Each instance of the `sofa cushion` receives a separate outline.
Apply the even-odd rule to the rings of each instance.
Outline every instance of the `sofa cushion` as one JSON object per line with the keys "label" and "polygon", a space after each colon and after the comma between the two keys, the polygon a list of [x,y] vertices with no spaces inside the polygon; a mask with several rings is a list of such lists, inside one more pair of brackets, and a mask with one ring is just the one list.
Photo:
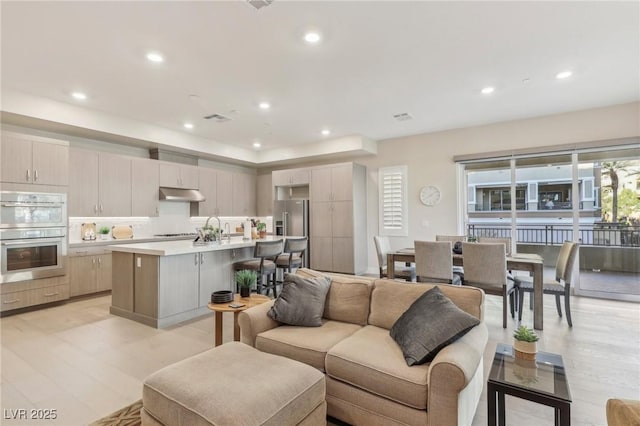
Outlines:
{"label": "sofa cushion", "polygon": [[303,268],[297,270],[296,274],[304,277],[327,276],[331,278],[331,286],[325,303],[324,318],[332,320],[357,324],[366,326],[369,313],[370,298],[374,280],[366,277],[349,276],[337,274],[328,274],[309,269]]}
{"label": "sofa cushion", "polygon": [[441,348],[456,340],[478,324],[480,320],[457,307],[453,302],[442,293],[439,287],[434,287],[418,298],[407,311],[403,313],[390,330],[391,337],[398,343],[404,355],[407,365],[411,366],[424,363],[432,360]]}
{"label": "sofa cushion", "polygon": [[[371,297],[371,310],[369,315],[368,324],[390,329],[398,319],[411,305],[421,295],[435,286],[430,284],[424,283],[409,285],[391,280],[383,279],[377,279]],[[477,318],[482,319],[482,309],[484,298],[484,292],[480,289],[473,287],[441,286],[441,291],[445,295],[461,309]]]}
{"label": "sofa cushion", "polygon": [[307,278],[292,274],[286,274],[284,279],[282,291],[271,308],[268,313],[269,317],[279,322],[293,325],[311,327],[318,327],[322,325],[322,316],[324,311],[325,301],[330,285],[330,278],[326,277],[311,277]]}
{"label": "sofa cushion", "polygon": [[427,381],[429,368],[427,364],[410,367],[406,364],[401,349],[391,337],[388,329],[369,325],[364,327],[331,348],[327,354],[326,361],[326,373],[331,377],[370,392],[417,409],[427,409]]}
{"label": "sofa cushion", "polygon": [[293,359],[310,365],[324,372],[325,368],[325,358],[328,351],[337,343],[359,330],[361,326],[354,324],[328,320],[324,320],[321,327],[303,327],[283,325],[258,334],[255,346],[259,350]]}

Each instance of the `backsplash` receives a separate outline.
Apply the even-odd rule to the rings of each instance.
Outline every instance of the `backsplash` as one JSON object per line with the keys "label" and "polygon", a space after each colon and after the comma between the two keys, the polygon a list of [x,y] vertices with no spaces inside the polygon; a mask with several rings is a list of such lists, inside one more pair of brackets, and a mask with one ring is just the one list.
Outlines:
{"label": "backsplash", "polygon": [[[150,238],[156,234],[177,233],[195,233],[197,228],[201,227],[205,224],[207,217],[189,217],[189,203],[159,201],[159,217],[69,217],[69,243],[81,242],[81,224],[87,222],[96,223],[97,230],[103,226],[111,227],[115,225],[132,225],[134,238]],[[247,217],[224,217],[220,216],[220,220],[223,230],[225,223],[229,223],[232,233],[235,233],[235,228],[240,227]],[[267,223],[267,231],[272,233],[272,217],[256,217],[250,217]],[[211,219],[210,225],[217,226],[217,220]]]}

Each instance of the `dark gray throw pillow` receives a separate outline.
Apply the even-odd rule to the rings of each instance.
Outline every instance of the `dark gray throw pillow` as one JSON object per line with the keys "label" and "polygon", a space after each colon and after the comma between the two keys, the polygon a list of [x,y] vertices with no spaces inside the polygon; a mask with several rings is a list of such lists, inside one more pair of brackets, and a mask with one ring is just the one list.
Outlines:
{"label": "dark gray throw pillow", "polygon": [[406,362],[409,366],[421,364],[431,361],[441,349],[464,335],[472,328],[480,323],[479,319],[458,308],[448,297],[444,295],[438,287],[434,287],[421,296],[403,313],[390,330],[390,335],[401,347]]}
{"label": "dark gray throw pillow", "polygon": [[331,281],[329,277],[324,276],[309,278],[305,278],[292,274],[286,274],[283,283],[282,292],[276,300],[268,313],[269,317],[279,322],[299,326],[317,327],[322,325],[322,319],[326,298],[330,287]]}

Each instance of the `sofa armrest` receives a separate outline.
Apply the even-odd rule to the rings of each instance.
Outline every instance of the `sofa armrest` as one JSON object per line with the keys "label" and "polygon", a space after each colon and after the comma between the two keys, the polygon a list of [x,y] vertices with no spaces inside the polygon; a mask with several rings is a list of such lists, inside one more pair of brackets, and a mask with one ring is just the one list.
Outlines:
{"label": "sofa armrest", "polygon": [[428,380],[428,411],[431,424],[459,424],[457,419],[450,416],[457,416],[460,392],[467,386],[474,377],[478,368],[483,369],[481,362],[488,339],[488,331],[485,323],[481,322],[458,340],[442,349],[431,362]]}
{"label": "sofa armrest", "polygon": [[255,340],[257,335],[263,332],[277,327],[281,324],[276,321],[271,319],[267,314],[274,302],[275,300],[255,306],[239,313],[238,322],[241,332],[241,341],[255,348]]}

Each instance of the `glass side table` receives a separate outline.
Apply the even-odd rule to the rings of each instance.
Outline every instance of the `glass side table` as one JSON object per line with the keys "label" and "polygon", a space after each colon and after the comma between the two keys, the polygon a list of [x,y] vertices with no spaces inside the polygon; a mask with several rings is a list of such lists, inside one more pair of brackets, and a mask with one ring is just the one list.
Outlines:
{"label": "glass side table", "polygon": [[488,424],[491,426],[498,425],[505,426],[505,394],[553,407],[555,411],[555,426],[569,426],[571,422],[570,413],[571,396],[563,362],[561,355],[543,352],[537,352],[535,361],[522,360],[514,357],[512,346],[499,343],[497,347],[487,384]]}

